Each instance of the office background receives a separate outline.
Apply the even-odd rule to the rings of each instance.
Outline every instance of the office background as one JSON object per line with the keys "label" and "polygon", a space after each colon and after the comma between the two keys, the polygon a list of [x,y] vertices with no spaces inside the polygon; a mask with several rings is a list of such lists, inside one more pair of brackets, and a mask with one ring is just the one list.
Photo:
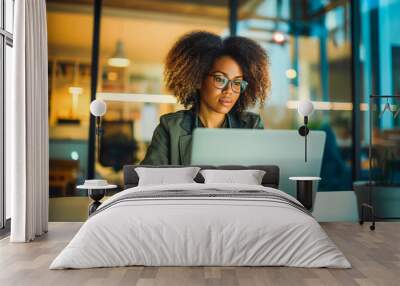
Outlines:
{"label": "office background", "polygon": [[[122,185],[122,164],[136,164],[143,158],[160,115],[183,108],[163,86],[163,63],[168,50],[181,35],[193,30],[204,30],[223,35],[240,35],[256,40],[267,50],[271,59],[272,92],[265,105],[251,110],[261,114],[266,129],[297,129],[302,121],[296,109],[298,100],[308,98],[314,102],[316,110],[310,118],[310,128],[327,131],[327,140],[321,173],[322,180],[318,191],[350,191],[354,181],[368,180],[370,134],[373,138],[399,138],[400,117],[375,116],[371,134],[368,110],[370,94],[387,95],[400,94],[400,37],[397,32],[400,28],[400,1],[396,0],[334,0],[293,1],[285,0],[217,0],[213,1],[151,0],[120,1],[116,0],[47,0],[47,13],[49,53],[49,66],[50,197],[70,199],[87,194],[74,188],[86,178],[94,177],[105,178],[111,183]],[[94,121],[89,112],[89,103],[97,97],[106,100],[108,107],[104,120],[105,135],[101,142],[100,158],[96,157]],[[1,48],[3,57],[12,46],[12,30],[4,29],[6,7],[12,0],[2,0]],[[60,201],[50,200],[50,211],[59,208]],[[127,59],[119,65],[111,60],[117,56]],[[400,170],[396,170],[391,184],[397,184]],[[50,220],[62,220],[62,214],[50,216]],[[3,83],[1,91],[3,99],[8,88]],[[7,71],[0,76],[1,83],[6,82]],[[6,60],[3,64],[3,71],[12,65]],[[398,150],[391,153],[396,164]],[[81,209],[86,212],[86,200]],[[386,104],[386,98],[377,103]]]}

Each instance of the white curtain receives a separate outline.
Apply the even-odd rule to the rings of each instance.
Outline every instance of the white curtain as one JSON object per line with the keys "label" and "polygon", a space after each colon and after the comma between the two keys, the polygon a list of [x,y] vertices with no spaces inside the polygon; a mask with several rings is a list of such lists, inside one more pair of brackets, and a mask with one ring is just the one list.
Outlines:
{"label": "white curtain", "polygon": [[48,225],[48,73],[46,9],[45,0],[16,0],[15,4],[14,33],[14,52],[13,93],[11,97],[5,100],[8,108],[6,112],[6,163],[9,170],[6,180],[7,187],[11,187],[11,231],[10,242],[28,242],[48,231]]}

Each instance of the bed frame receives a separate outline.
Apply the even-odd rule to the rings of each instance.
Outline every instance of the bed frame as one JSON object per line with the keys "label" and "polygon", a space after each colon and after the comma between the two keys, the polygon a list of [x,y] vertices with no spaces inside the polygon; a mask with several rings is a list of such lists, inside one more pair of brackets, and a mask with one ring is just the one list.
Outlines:
{"label": "bed frame", "polygon": [[[224,165],[220,166],[202,165],[191,165],[199,167],[203,170],[204,169],[232,170],[239,170],[254,169],[267,171],[262,180],[262,185],[266,187],[279,188],[279,167],[274,165],[252,165],[248,166],[236,165]],[[158,166],[151,165],[125,165],[123,169],[124,175],[124,189],[135,187],[138,185],[139,178],[135,170],[136,167],[161,168],[175,168],[186,167],[181,165],[156,165]],[[204,183],[204,179],[200,173],[193,179],[198,183]]]}

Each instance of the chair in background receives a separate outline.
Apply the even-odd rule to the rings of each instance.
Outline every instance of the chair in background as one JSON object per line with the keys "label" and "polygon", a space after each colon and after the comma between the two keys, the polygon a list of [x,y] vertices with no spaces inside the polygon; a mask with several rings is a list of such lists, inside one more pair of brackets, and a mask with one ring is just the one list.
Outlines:
{"label": "chair in background", "polygon": [[71,195],[76,185],[79,169],[79,161],[75,160],[55,159],[51,159],[49,162],[49,185],[50,197],[61,196],[65,197],[66,196]]}
{"label": "chair in background", "polygon": [[126,121],[120,120],[118,121],[103,121],[102,125],[104,132],[101,138],[100,147],[100,156],[99,160],[100,164],[106,167],[111,167],[116,172],[121,171],[124,165],[134,164],[137,160],[136,152],[138,148],[137,142],[134,137],[134,121]]}

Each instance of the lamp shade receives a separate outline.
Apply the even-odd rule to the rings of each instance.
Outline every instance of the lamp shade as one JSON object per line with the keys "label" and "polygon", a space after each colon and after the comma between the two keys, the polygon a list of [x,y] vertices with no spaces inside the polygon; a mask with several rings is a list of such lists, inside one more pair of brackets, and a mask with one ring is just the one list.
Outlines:
{"label": "lamp shade", "polygon": [[92,101],[90,105],[90,110],[91,114],[97,117],[101,117],[102,116],[106,113],[107,107],[106,103],[103,100],[97,99],[93,101]]}
{"label": "lamp shade", "polygon": [[125,55],[124,50],[124,46],[122,41],[117,41],[115,52],[113,56],[108,60],[108,64],[111,66],[116,67],[120,67],[122,68],[127,67],[130,65],[130,61]]}
{"label": "lamp shade", "polygon": [[299,114],[303,116],[307,116],[311,114],[313,112],[314,108],[314,107],[311,101],[309,100],[301,100],[298,105],[298,110]]}

